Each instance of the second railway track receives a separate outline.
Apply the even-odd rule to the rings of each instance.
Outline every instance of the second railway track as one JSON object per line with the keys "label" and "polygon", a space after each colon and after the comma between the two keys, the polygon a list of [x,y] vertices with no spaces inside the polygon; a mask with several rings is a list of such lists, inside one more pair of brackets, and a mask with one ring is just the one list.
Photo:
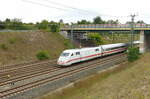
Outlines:
{"label": "second railway track", "polygon": [[16,64],[10,65],[6,66],[8,65],[2,66],[0,68],[0,74],[8,71],[13,71],[23,68],[21,69],[28,67],[40,65],[50,63],[56,63],[56,59],[52,59],[54,60],[49,60],[41,62],[37,61],[36,61],[25,63]]}
{"label": "second railway track", "polygon": [[[17,93],[20,92],[21,92],[32,89],[32,88],[43,85],[49,82],[55,81],[56,80],[61,79],[63,78],[74,74],[85,70],[95,68],[96,66],[101,64],[102,65],[108,62],[115,61],[117,61],[121,59],[122,58],[126,58],[126,55],[124,54],[116,54],[118,55],[114,55],[112,56],[106,57],[100,60],[97,60],[94,62],[89,63],[91,62],[87,63],[89,64],[85,64],[82,66],[77,66],[69,67],[65,70],[65,68],[61,68],[63,71],[64,69],[64,71],[53,75],[51,75],[47,77],[40,79],[36,81],[31,82],[18,86],[2,91],[0,91],[1,95],[0,93],[0,98],[4,98]],[[34,76],[33,74],[32,76]]]}

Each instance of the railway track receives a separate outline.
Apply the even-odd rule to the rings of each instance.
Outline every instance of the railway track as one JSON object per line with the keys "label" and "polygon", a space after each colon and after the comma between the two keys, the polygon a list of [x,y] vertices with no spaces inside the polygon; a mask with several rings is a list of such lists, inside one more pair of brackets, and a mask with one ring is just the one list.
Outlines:
{"label": "railway track", "polygon": [[[24,71],[23,73],[21,69],[21,71],[16,71],[19,73],[14,72],[16,73],[14,75],[11,71],[9,74],[11,74],[11,77],[9,78],[6,77],[6,75],[4,75],[4,79],[1,75],[0,78],[0,86],[3,86],[9,84],[14,83],[27,79],[34,77],[43,75],[58,71],[59,70],[62,68],[57,68],[56,65],[52,66],[47,66],[51,64],[47,64],[46,63],[47,67],[44,67],[43,65],[39,67],[38,65],[37,68],[32,67],[30,71],[30,69],[28,70],[29,69],[24,70]],[[82,66],[83,65],[87,63],[83,63]],[[94,60],[95,62],[98,60]],[[82,64],[79,64],[77,65],[81,65]]]}
{"label": "railway track", "polygon": [[12,77],[18,75],[26,74],[31,72],[35,72],[39,70],[50,69],[48,68],[53,68],[55,67],[51,67],[56,65],[55,64],[51,64],[51,66],[50,65],[49,67],[50,63],[45,63],[47,64],[39,65],[32,66],[30,67],[22,68],[15,70],[4,72],[0,74],[0,82],[2,77],[3,78],[7,77],[7,75],[10,75]]}
{"label": "railway track", "polygon": [[39,76],[50,73],[55,72],[61,69],[62,68],[48,68],[50,69],[39,70],[35,72],[26,74],[24,75],[14,77],[14,78],[2,80],[0,83],[0,86],[3,86],[9,84],[14,83],[27,79],[32,78],[38,76]]}
{"label": "railway track", "polygon": [[26,74],[32,72],[38,72],[36,71],[52,68],[48,65],[50,64],[54,66],[56,65],[55,62],[56,64],[56,60],[53,61],[48,61],[37,63],[27,65],[18,67],[11,69],[13,68],[5,70],[2,71],[1,69],[0,76],[0,83],[1,81],[1,80],[5,79],[9,79],[10,77],[7,76],[11,76],[12,79],[13,76]]}
{"label": "railway track", "polygon": [[[96,66],[101,64],[102,65],[109,62],[116,61],[120,60],[122,58],[126,58],[126,55],[124,54],[118,54],[120,55],[115,55],[104,58],[98,61],[94,62],[93,63],[81,66],[68,67],[69,69],[63,72],[53,75],[49,77],[46,77],[42,79],[35,81],[24,84],[16,87],[5,90],[0,92],[0,98],[5,98],[15,94],[21,92],[25,91],[30,90],[33,88],[44,85],[44,84],[54,81],[65,78],[66,77],[70,76],[83,71],[90,69],[97,67]],[[64,69],[66,68],[61,68]]]}
{"label": "railway track", "polygon": [[24,63],[17,64],[9,65],[5,65],[0,67],[0,73],[7,72],[8,71],[17,70],[17,69],[29,67],[34,65],[36,65],[34,66],[48,63],[52,63],[56,62],[56,59],[52,59],[54,60],[41,61],[43,62],[35,61],[30,62],[26,63],[28,62]]}

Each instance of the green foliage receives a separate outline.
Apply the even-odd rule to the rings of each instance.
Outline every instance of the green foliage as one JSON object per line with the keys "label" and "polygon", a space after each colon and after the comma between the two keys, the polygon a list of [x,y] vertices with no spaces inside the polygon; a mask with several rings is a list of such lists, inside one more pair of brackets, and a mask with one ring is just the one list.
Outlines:
{"label": "green foliage", "polygon": [[101,17],[98,16],[93,19],[93,24],[104,24],[106,22],[102,20]]}
{"label": "green foliage", "polygon": [[140,53],[139,52],[139,48],[135,47],[131,47],[127,49],[129,50],[127,52],[128,56],[128,61],[131,62],[135,61],[135,60],[139,59]]}
{"label": "green foliage", "polygon": [[39,51],[36,55],[37,59],[42,60],[49,59],[50,57],[49,53],[47,51],[43,50],[41,51]]}
{"label": "green foliage", "polygon": [[135,23],[139,24],[147,24],[142,20],[140,20]]}
{"label": "green foliage", "polygon": [[28,23],[30,24],[24,23],[20,20],[22,19],[13,18],[15,19],[8,19],[8,18],[4,21],[0,21],[0,29],[6,29],[19,30],[28,30],[35,29],[35,28],[34,24]]}
{"label": "green foliage", "polygon": [[90,33],[89,35],[88,33],[88,38],[92,40],[96,45],[100,45],[104,43],[104,42],[101,35],[97,33]]}
{"label": "green foliage", "polygon": [[8,49],[8,46],[7,45],[3,43],[3,44],[0,45],[1,49],[6,50]]}
{"label": "green foliage", "polygon": [[[21,19],[16,18],[12,19],[8,19],[8,17],[6,20],[2,21],[0,19],[0,29],[5,29],[20,30],[34,30],[38,29],[45,30],[51,30],[51,32],[58,32],[60,27],[60,26],[69,25],[69,23],[64,23],[62,19],[58,22],[50,21],[52,22],[50,22],[46,20],[42,20],[41,22],[37,22],[36,24],[32,23],[23,23]],[[120,22],[117,20],[107,20],[109,21],[102,20],[100,16],[98,16],[94,18],[93,21],[94,22],[89,21],[85,19],[78,21],[76,22],[78,23],[71,23],[74,24],[117,24]],[[139,21],[136,23],[141,23],[142,25],[143,21]]]}
{"label": "green foliage", "polygon": [[8,40],[10,44],[12,44],[16,43],[17,39],[18,38],[11,38]]}
{"label": "green foliage", "polygon": [[109,20],[105,23],[108,24],[119,24],[119,21],[117,20]]}
{"label": "green foliage", "polygon": [[5,23],[1,21],[0,22],[0,29],[5,29]]}
{"label": "green foliage", "polygon": [[73,44],[68,40],[66,40],[65,39],[64,44],[66,47],[66,48],[70,49],[75,48]]}
{"label": "green foliage", "polygon": [[78,21],[77,24],[91,24],[91,22],[86,20],[80,20],[82,21]]}
{"label": "green foliage", "polygon": [[41,23],[37,23],[37,25],[35,25],[39,28],[37,29],[43,29],[44,30],[48,28],[48,26],[49,22],[47,20],[43,20]]}
{"label": "green foliage", "polygon": [[60,28],[59,25],[55,24],[51,24],[53,25],[50,25],[50,28],[51,32],[59,32]]}

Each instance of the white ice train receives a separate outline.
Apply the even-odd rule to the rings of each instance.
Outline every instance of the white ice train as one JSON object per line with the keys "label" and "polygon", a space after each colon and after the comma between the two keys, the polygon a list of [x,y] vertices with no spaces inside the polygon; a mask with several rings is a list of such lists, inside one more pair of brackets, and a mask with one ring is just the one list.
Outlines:
{"label": "white ice train", "polygon": [[88,60],[99,57],[112,54],[122,52],[126,50],[128,45],[129,44],[123,43],[119,43],[115,44],[111,44],[103,45],[96,47],[83,48],[79,49],[71,49],[63,51],[59,58],[57,62],[58,65],[64,66],[68,66],[75,63]]}

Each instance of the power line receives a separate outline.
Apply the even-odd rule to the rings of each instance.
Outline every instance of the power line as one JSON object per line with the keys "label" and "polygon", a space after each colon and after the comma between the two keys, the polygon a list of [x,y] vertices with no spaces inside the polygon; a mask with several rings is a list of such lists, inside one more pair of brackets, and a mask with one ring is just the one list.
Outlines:
{"label": "power line", "polygon": [[48,0],[43,0],[49,2],[49,3],[53,3],[53,4],[57,5],[68,8],[75,10],[77,10],[81,12],[81,11],[95,14],[103,16],[118,17],[131,17],[129,16],[114,16],[105,14],[101,14],[97,12],[85,10],[86,9],[81,9],[74,7],[66,5],[56,2]]}
{"label": "power line", "polygon": [[45,4],[40,3],[29,0],[22,0],[23,2],[30,3],[36,5],[38,5],[46,7],[55,9],[64,11],[68,11],[69,12],[71,10],[77,11],[82,14],[83,14],[84,11],[84,14],[92,13],[96,14],[96,13],[86,10],[80,9],[73,7],[62,4],[56,2],[52,2],[47,0],[44,0],[50,3],[52,3],[56,5],[58,5],[63,7],[65,8],[56,7]]}
{"label": "power line", "polygon": [[[58,10],[69,11],[69,9],[77,11],[83,14],[84,11],[84,14],[89,14],[90,12],[91,14],[96,14],[97,16],[105,16],[105,17],[129,17],[129,16],[113,16],[113,15],[108,15],[108,14],[101,14],[97,12],[89,11],[84,9],[80,9],[75,7],[71,7],[72,6],[65,5],[60,3],[62,3],[54,2],[55,1],[43,0],[53,4],[58,5],[64,7],[64,8],[60,8],[60,7],[54,7],[54,6],[46,5],[41,3],[34,2],[29,0],[21,0],[28,3],[27,3],[36,4],[36,5],[40,5],[40,6],[48,7],[48,8],[53,8]],[[64,8],[65,8],[65,9]],[[67,8],[67,9],[66,9]]]}
{"label": "power line", "polygon": [[[86,9],[81,9],[74,7],[66,5],[56,2],[48,0],[43,0],[53,4],[61,6],[67,8],[74,10],[77,10],[81,12],[82,10],[82,12],[86,12],[89,13],[90,12],[91,14],[91,11],[85,10]],[[93,13],[94,12],[92,12],[92,13]]]}
{"label": "power line", "polygon": [[[79,11],[81,13],[82,12],[83,13],[84,11],[84,15],[86,13],[90,13],[99,14],[91,11],[90,11],[82,9],[76,8],[77,7],[73,7],[59,3],[47,0],[43,0],[49,2],[50,3],[64,7],[64,8],[56,7],[44,4],[36,2],[29,0],[21,0],[28,3],[29,3],[38,5],[50,8],[53,8],[58,10],[69,11],[68,9],[74,10]],[[67,9],[63,9],[66,8],[67,8]]]}
{"label": "power line", "polygon": [[40,3],[35,2],[28,0],[21,0],[24,2],[30,3],[36,5],[45,6],[43,7],[53,8],[59,10],[66,11],[68,9],[66,9],[55,7],[48,5]]}

